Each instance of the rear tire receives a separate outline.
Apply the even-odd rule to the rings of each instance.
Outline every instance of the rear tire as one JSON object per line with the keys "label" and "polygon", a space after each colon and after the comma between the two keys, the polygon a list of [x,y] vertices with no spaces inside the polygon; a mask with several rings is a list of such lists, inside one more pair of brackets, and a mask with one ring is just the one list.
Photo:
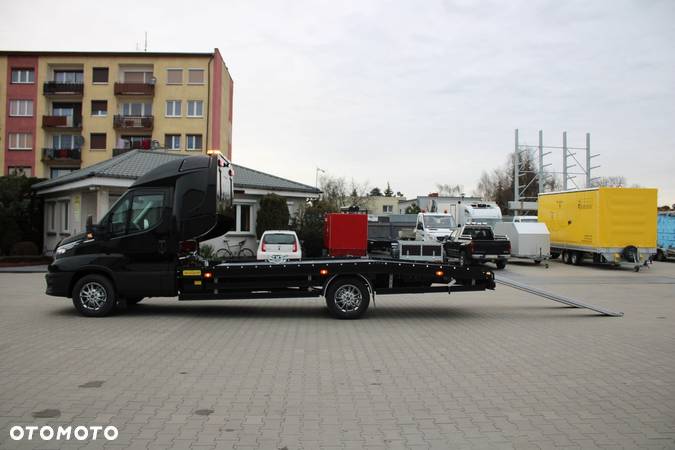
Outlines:
{"label": "rear tire", "polygon": [[109,315],[114,309],[116,302],[116,293],[113,284],[107,277],[101,275],[94,274],[90,275],[86,275],[76,282],[72,292],[72,300],[75,307],[81,315],[89,317],[103,317]]}
{"label": "rear tire", "polygon": [[571,264],[571,252],[569,251],[563,251],[562,256],[563,262],[566,264]]}
{"label": "rear tire", "polygon": [[557,259],[560,255],[559,253],[555,252],[551,252],[550,257],[552,259]]}
{"label": "rear tire", "polygon": [[330,284],[326,292],[326,303],[330,314],[337,319],[355,319],[360,318],[365,313],[368,308],[370,299],[370,294],[367,286],[361,279],[354,277],[346,277],[337,279]]}
{"label": "rear tire", "polygon": [[572,251],[574,252],[570,252],[570,264],[575,265],[581,265],[582,263],[583,257],[581,253],[576,251]]}
{"label": "rear tire", "polygon": [[496,260],[496,265],[497,269],[501,270],[505,268],[507,264],[507,261],[505,260],[498,260],[497,262]]}

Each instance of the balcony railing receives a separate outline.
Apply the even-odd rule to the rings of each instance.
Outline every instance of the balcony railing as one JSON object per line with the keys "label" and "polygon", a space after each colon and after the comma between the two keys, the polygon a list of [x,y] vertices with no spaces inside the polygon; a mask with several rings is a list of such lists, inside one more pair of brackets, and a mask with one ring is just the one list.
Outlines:
{"label": "balcony railing", "polygon": [[71,149],[69,148],[43,148],[42,161],[47,164],[57,162],[81,162],[81,152],[80,148]]}
{"label": "balcony railing", "polygon": [[49,116],[42,116],[42,128],[53,128],[76,129],[82,129],[82,120],[81,116],[56,116],[53,115]]}
{"label": "balcony railing", "polygon": [[113,119],[113,127],[116,129],[134,130],[145,131],[152,131],[154,124],[154,116],[135,116],[115,115]]}
{"label": "balcony railing", "polygon": [[130,83],[116,82],[114,86],[114,91],[115,95],[137,95],[154,96],[155,86],[156,85],[148,83]]}
{"label": "balcony railing", "polygon": [[43,88],[44,95],[74,95],[81,96],[83,93],[83,83],[67,83],[51,81],[44,83]]}

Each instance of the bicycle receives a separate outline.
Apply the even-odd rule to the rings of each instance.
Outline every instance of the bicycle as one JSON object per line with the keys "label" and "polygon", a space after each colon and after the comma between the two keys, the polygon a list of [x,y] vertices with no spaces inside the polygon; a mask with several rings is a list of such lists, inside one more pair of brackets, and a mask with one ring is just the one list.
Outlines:
{"label": "bicycle", "polygon": [[[217,259],[222,260],[227,259],[235,257],[234,256],[233,248],[227,240],[223,240],[223,241],[227,248],[222,248],[217,251],[215,255]],[[241,258],[251,258],[255,256],[254,252],[251,249],[244,247],[246,240],[241,240],[234,248],[238,248],[236,255],[236,257]]]}

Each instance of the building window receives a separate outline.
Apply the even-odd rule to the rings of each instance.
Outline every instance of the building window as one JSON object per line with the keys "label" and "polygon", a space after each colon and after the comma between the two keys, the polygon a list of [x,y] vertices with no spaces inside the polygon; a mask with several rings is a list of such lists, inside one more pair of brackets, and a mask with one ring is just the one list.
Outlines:
{"label": "building window", "polygon": [[200,134],[190,134],[186,135],[187,146],[187,150],[201,150],[202,148],[202,135]]}
{"label": "building window", "polygon": [[251,227],[252,221],[251,219],[252,209],[251,205],[236,205],[237,211],[237,232],[252,232]]}
{"label": "building window", "polygon": [[383,213],[393,213],[393,205],[382,205]]}
{"label": "building window", "polygon": [[28,166],[9,166],[8,169],[8,174],[11,175],[20,176],[31,177],[32,175],[32,168]]}
{"label": "building window", "polygon": [[188,84],[204,84],[204,69],[188,69]]}
{"label": "building window", "polygon": [[92,112],[92,116],[106,116],[107,114],[107,100],[92,100],[91,104]]}
{"label": "building window", "polygon": [[67,134],[54,134],[52,140],[54,149],[71,149],[75,148],[75,136]]}
{"label": "building window", "polygon": [[68,168],[52,167],[54,168],[50,168],[50,178],[56,178],[60,176],[68,174],[77,170],[79,169],[77,168]]}
{"label": "building window", "polygon": [[152,103],[124,103],[122,106],[122,115],[127,116],[137,116],[135,117],[144,116],[148,116],[152,115]]}
{"label": "building window", "polygon": [[105,84],[108,83],[109,75],[109,67],[93,67],[92,79],[93,83],[101,83]]}
{"label": "building window", "polygon": [[181,69],[167,69],[167,84],[171,84],[180,85],[184,82],[182,80],[183,70]]}
{"label": "building window", "polygon": [[83,71],[67,70],[54,70],[54,81],[58,83],[79,84],[83,83]]}
{"label": "building window", "polygon": [[165,145],[166,149],[171,150],[180,150],[180,139],[181,135],[177,134],[166,134],[165,137]]}
{"label": "building window", "polygon": [[187,117],[203,117],[203,100],[188,100],[187,105]]}
{"label": "building window", "polygon": [[180,117],[181,115],[181,108],[182,104],[181,100],[167,100],[166,105],[166,116],[169,117]]}
{"label": "building window", "polygon": [[30,150],[33,148],[32,135],[31,133],[9,133],[9,150]]}
{"label": "building window", "polygon": [[53,233],[55,232],[56,220],[56,210],[54,202],[45,202],[46,220],[46,228],[48,232]]}
{"label": "building window", "polygon": [[29,117],[33,116],[33,100],[10,100],[10,116],[21,117]]}
{"label": "building window", "polygon": [[123,79],[125,83],[135,83],[150,84],[154,83],[155,79],[154,80],[153,72],[149,71],[125,71],[123,74]]}
{"label": "building window", "polygon": [[65,200],[63,201],[59,201],[61,221],[60,220],[61,232],[66,234],[69,230],[69,200]]}
{"label": "building window", "polygon": [[11,78],[11,83],[16,84],[34,84],[34,69],[12,69]]}
{"label": "building window", "polygon": [[90,136],[90,148],[93,149],[106,149],[106,133],[91,133]]}

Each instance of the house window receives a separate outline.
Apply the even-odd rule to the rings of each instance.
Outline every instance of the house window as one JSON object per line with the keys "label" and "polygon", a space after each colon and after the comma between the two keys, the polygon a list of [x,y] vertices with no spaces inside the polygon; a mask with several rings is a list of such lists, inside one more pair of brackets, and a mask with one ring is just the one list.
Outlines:
{"label": "house window", "polygon": [[45,202],[46,222],[46,227],[48,232],[54,233],[56,224],[56,210],[54,202]]}
{"label": "house window", "polygon": [[32,133],[9,133],[9,150],[31,150],[33,142],[32,141]]}
{"label": "house window", "polygon": [[54,134],[53,137],[53,149],[71,149],[75,148],[75,136],[67,134]]}
{"label": "house window", "polygon": [[237,211],[237,232],[248,232],[252,231],[251,228],[252,221],[251,219],[252,209],[251,205],[236,205]]}
{"label": "house window", "polygon": [[65,200],[63,201],[59,201],[60,213],[61,218],[60,223],[61,229],[59,230],[63,233],[69,231],[69,200]]}
{"label": "house window", "polygon": [[204,84],[204,69],[188,69],[188,84]]}
{"label": "house window", "polygon": [[383,208],[383,213],[393,213],[393,205],[383,205],[382,210]]}
{"label": "house window", "polygon": [[34,84],[34,69],[12,69],[11,78],[11,83],[16,84]]}
{"label": "house window", "polygon": [[22,176],[31,177],[32,175],[32,168],[28,166],[9,166],[8,169],[8,175]]}
{"label": "house window", "polygon": [[182,84],[182,80],[183,70],[181,69],[167,69],[167,84],[175,84],[180,85]]}
{"label": "house window", "polygon": [[182,104],[181,100],[167,100],[166,105],[166,116],[169,117],[180,117],[181,115],[181,108]]}
{"label": "house window", "polygon": [[106,116],[107,114],[107,100],[92,100],[91,104],[92,112],[92,116]]}
{"label": "house window", "polygon": [[129,149],[139,149],[148,150],[152,148],[152,140],[150,136],[146,136],[122,135],[120,142],[123,143],[123,147]]}
{"label": "house window", "polygon": [[152,103],[124,103],[122,106],[122,115],[127,116],[148,116],[152,115]]}
{"label": "house window", "polygon": [[108,83],[109,75],[109,68],[107,67],[95,67],[93,68],[92,79],[93,83],[104,83],[102,84]]}
{"label": "house window", "polygon": [[83,83],[83,71],[65,70],[54,70],[54,81],[58,83],[79,84]]}
{"label": "house window", "polygon": [[203,100],[188,100],[187,105],[187,117],[203,117]]}
{"label": "house window", "polygon": [[138,83],[149,84],[154,83],[154,79],[153,72],[149,71],[125,71],[123,75],[125,76],[123,78],[125,83]]}
{"label": "house window", "polygon": [[186,135],[187,146],[187,150],[201,150],[202,148],[202,135],[200,134],[190,134]]}
{"label": "house window", "polygon": [[106,149],[106,133],[91,133],[90,136],[90,148],[93,149]]}
{"label": "house window", "polygon": [[29,117],[33,116],[33,100],[10,100],[10,116],[21,117]]}
{"label": "house window", "polygon": [[77,168],[66,168],[54,167],[50,169],[50,178],[55,178],[75,171],[79,169]]}
{"label": "house window", "polygon": [[165,137],[165,145],[166,149],[171,150],[180,150],[180,139],[181,135],[177,134],[166,134]]}

